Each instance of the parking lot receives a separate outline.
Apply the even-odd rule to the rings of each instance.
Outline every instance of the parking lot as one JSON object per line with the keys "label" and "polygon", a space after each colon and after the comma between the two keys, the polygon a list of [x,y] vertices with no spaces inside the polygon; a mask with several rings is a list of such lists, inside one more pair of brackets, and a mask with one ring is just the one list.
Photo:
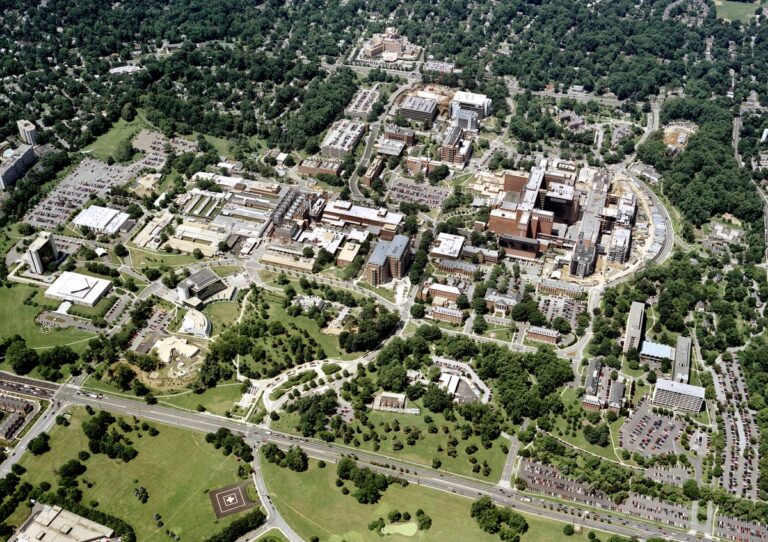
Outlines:
{"label": "parking lot", "polygon": [[651,409],[648,400],[640,404],[626,424],[621,428],[619,445],[633,453],[637,452],[646,457],[668,453],[676,453],[678,441],[685,427],[685,423],[671,418],[654,414]]}
{"label": "parking lot", "polygon": [[169,312],[161,309],[156,308],[150,317],[147,324],[133,339],[129,348],[139,354],[148,354],[154,346],[157,341],[168,335],[165,329],[173,317],[173,312]]}
{"label": "parking lot", "polygon": [[756,499],[758,490],[757,483],[758,473],[756,451],[750,440],[754,438],[760,440],[753,412],[746,405],[749,399],[744,377],[735,353],[734,360],[730,362],[721,362],[721,372],[717,375],[718,383],[727,398],[725,408],[721,408],[723,425],[726,442],[724,457],[723,474],[720,479],[722,487],[731,493],[744,498]]}
{"label": "parking lot", "polygon": [[449,188],[445,187],[432,186],[427,183],[416,183],[402,179],[396,179],[392,183],[388,196],[393,202],[398,203],[403,201],[408,202],[425,204],[431,208],[436,208],[441,207],[444,200],[450,195],[451,191]]}
{"label": "parking lot", "polygon": [[128,166],[116,164],[110,165],[104,162],[90,158],[86,158],[80,162],[73,172],[68,175],[41,201],[26,216],[24,221],[36,227],[46,229],[53,229],[67,222],[71,214],[82,207],[88,200],[91,195],[104,196],[112,187],[124,184],[139,171],[137,167],[138,162]]}
{"label": "parking lot", "polygon": [[764,542],[768,540],[768,527],[756,523],[748,522],[734,518],[717,515],[714,527],[715,535],[735,540],[739,540],[745,542]]}

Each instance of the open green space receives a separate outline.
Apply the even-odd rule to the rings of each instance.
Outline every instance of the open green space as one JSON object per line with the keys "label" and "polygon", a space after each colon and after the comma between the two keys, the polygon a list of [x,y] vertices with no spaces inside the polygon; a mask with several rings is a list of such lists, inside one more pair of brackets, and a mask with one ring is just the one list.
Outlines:
{"label": "open green space", "polygon": [[[405,488],[395,484],[389,486],[378,503],[372,505],[360,504],[350,495],[343,495],[340,488],[335,487],[336,464],[329,464],[322,470],[313,459],[307,472],[297,473],[262,460],[262,469],[271,499],[281,515],[305,541],[316,535],[324,542],[377,542],[382,540],[381,535],[367,529],[368,524],[380,517],[384,519],[391,510],[408,511],[413,517],[419,508],[432,518],[432,528],[412,535],[390,534],[382,539],[397,542],[442,542],[447,541],[498,542],[499,536],[484,533],[470,516],[471,500],[411,484]],[[522,542],[552,542],[566,539],[562,532],[563,524],[524,514],[529,526],[528,532],[521,538]],[[571,541],[579,542],[587,540],[585,533],[566,538]]]}
{"label": "open green space", "polygon": [[[378,453],[387,456],[417,464],[431,467],[434,458],[438,458],[441,463],[440,469],[453,473],[484,480],[495,483],[500,479],[506,455],[500,446],[508,441],[502,438],[497,439],[488,450],[483,447],[479,436],[473,435],[464,440],[458,427],[466,422],[456,413],[457,422],[448,422],[443,415],[430,413],[418,401],[408,406],[419,406],[423,413],[419,415],[411,415],[374,411],[370,411],[367,415],[381,439],[379,443],[380,449],[374,450],[374,440],[364,440],[361,433],[359,440],[359,449]],[[295,433],[298,419],[295,414],[280,412],[280,420],[272,423],[272,427],[277,430]],[[485,476],[480,472],[473,472],[473,464],[468,460],[474,456],[480,466],[486,461],[491,470],[489,475]],[[420,431],[420,438],[412,445],[407,444],[408,434],[407,429]],[[450,457],[447,452],[449,440],[453,437],[459,442],[455,446],[457,453],[456,457]],[[438,430],[436,433],[429,433],[429,424],[426,420],[427,415],[431,417]],[[353,429],[368,432],[357,419],[350,423]],[[478,449],[472,454],[467,454],[466,449],[470,446],[474,446]],[[402,444],[401,450],[395,450],[396,442]],[[398,432],[393,429],[395,420],[399,426]],[[387,425],[393,430],[386,433]],[[444,427],[448,427],[448,433],[444,432]],[[355,442],[348,445],[354,446]]]}
{"label": "open green space", "polygon": [[123,118],[118,119],[108,131],[100,136],[90,145],[84,149],[84,153],[106,161],[109,157],[113,156],[119,144],[127,138],[131,138],[144,128],[149,129],[154,129],[153,125],[144,117],[141,111],[137,111],[137,114],[133,121],[127,123]]}
{"label": "open green space", "polygon": [[196,410],[198,405],[203,405],[207,411],[219,415],[223,415],[228,411],[232,410],[235,402],[239,400],[242,396],[240,383],[228,383],[226,384],[220,384],[214,388],[207,389],[202,393],[199,394],[192,391],[170,396],[162,396],[158,397],[158,402],[164,404],[191,411]]}
{"label": "open green space", "polygon": [[[18,335],[25,339],[28,346],[36,349],[49,348],[59,345],[67,345],[77,352],[82,351],[87,345],[87,341],[92,338],[93,334],[72,328],[66,329],[53,329],[45,330],[35,322],[35,318],[41,312],[41,308],[23,304],[30,294],[36,293],[37,288],[23,284],[14,284],[13,286],[0,288],[0,320],[2,324],[0,328],[0,338],[12,337]],[[52,304],[56,303],[52,300],[48,300]]]}
{"label": "open green space", "polygon": [[242,266],[238,266],[234,265],[235,266],[211,266],[210,269],[215,272],[218,276],[223,277],[229,276],[240,272],[244,269]]}
{"label": "open green space", "polygon": [[[562,416],[557,416],[554,429],[551,433],[563,441],[583,450],[598,456],[614,461],[620,460],[616,455],[610,443],[608,446],[603,447],[589,443],[584,436],[583,430],[580,428],[576,431],[574,436],[566,419]],[[580,402],[572,388],[566,388],[561,397],[564,404],[566,413],[583,412]]]}
{"label": "open green space", "polygon": [[[166,528],[182,536],[182,540],[202,540],[219,531],[239,515],[234,515],[216,520],[207,491],[237,482],[237,460],[232,456],[226,456],[205,441],[203,434],[151,423],[159,430],[159,435],[152,437],[145,431],[135,429],[127,434],[138,454],[134,459],[126,463],[110,459],[105,454],[97,454],[84,461],[87,471],[78,478],[83,495],[82,503],[87,506],[93,500],[98,501],[98,510],[125,520],[134,527],[138,540],[150,542],[167,541]],[[36,485],[44,481],[48,482],[56,489],[58,477],[54,470],[70,459],[77,458],[79,451],[88,450],[88,440],[82,430],[82,424],[89,417],[83,408],[72,409],[71,426],[55,426],[50,432],[51,451],[39,456],[26,454],[20,462],[27,470],[22,479]],[[134,487],[146,487],[149,499],[144,505],[133,495]],[[27,505],[21,505],[12,518],[18,526],[28,512]],[[156,513],[161,515],[164,526],[160,529],[153,517]]]}
{"label": "open green space", "polygon": [[220,301],[207,305],[202,311],[212,323],[212,334],[215,335],[221,332],[222,329],[236,322],[240,313],[240,304],[236,302],[224,301]]}
{"label": "open green space", "polygon": [[271,529],[263,535],[256,540],[256,542],[288,542],[288,539],[284,536],[280,530],[276,529]]}
{"label": "open green space", "polygon": [[153,251],[137,247],[129,242],[126,246],[130,253],[131,262],[133,267],[139,270],[146,267],[157,268],[164,266],[176,267],[188,265],[199,261],[191,255],[183,253],[179,254]]}
{"label": "open green space", "polygon": [[758,2],[742,2],[727,0],[719,0],[715,2],[716,13],[718,17],[731,21],[747,22],[751,18],[755,16],[755,11],[762,6],[763,8],[768,4],[765,0]]}

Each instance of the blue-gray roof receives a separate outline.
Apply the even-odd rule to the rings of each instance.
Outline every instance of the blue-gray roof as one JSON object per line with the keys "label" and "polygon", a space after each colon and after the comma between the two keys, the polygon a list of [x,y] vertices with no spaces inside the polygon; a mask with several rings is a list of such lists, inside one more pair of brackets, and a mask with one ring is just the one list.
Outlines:
{"label": "blue-gray roof", "polygon": [[390,244],[389,242],[379,241],[375,246],[373,251],[369,259],[368,263],[375,265],[385,265]]}

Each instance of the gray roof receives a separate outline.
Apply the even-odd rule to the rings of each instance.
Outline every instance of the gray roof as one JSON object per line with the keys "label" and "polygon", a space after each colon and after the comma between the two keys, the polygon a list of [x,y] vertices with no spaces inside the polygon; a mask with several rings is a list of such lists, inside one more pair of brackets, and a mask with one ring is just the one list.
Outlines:
{"label": "gray roof", "polygon": [[186,284],[195,289],[200,290],[209,286],[220,280],[220,277],[215,272],[208,268],[204,268],[193,274],[185,280]]}
{"label": "gray roof", "polygon": [[390,243],[385,241],[379,241],[375,246],[373,251],[368,261],[369,264],[383,266],[386,262]]}
{"label": "gray roof", "polygon": [[410,237],[403,235],[396,235],[389,244],[388,249],[386,255],[389,258],[400,259],[403,255],[408,249],[410,245]]}

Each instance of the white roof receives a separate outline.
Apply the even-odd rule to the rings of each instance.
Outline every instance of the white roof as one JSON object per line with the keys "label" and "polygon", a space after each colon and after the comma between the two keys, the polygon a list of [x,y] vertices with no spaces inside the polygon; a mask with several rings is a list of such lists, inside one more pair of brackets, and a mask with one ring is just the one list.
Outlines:
{"label": "white roof", "polygon": [[111,288],[111,282],[107,280],[72,272],[65,272],[46,290],[45,295],[51,297],[79,303],[83,304],[94,305],[103,294]]}
{"label": "white roof", "polygon": [[705,388],[701,387],[665,379],[659,379],[656,384],[657,389],[696,397],[703,399],[705,398]]}
{"label": "white roof", "polygon": [[455,258],[459,256],[463,245],[466,239],[462,236],[445,233],[439,233],[437,237],[437,245],[430,249],[430,254],[437,256],[442,256]]}
{"label": "white roof", "polygon": [[488,99],[486,95],[474,93],[463,91],[459,91],[454,94],[453,101],[461,103],[474,105],[477,106],[482,106],[487,103]]}
{"label": "white roof", "polygon": [[93,205],[79,212],[73,221],[74,225],[83,226],[110,234],[117,232],[129,218],[128,214],[110,208]]}

